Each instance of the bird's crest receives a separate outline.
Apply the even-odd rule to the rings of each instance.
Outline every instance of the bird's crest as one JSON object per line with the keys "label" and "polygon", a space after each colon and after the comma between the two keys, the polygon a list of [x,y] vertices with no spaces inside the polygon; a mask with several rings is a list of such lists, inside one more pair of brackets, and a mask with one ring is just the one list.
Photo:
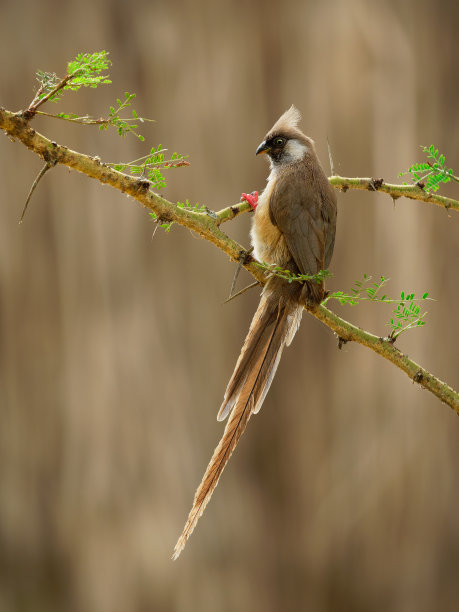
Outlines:
{"label": "bird's crest", "polygon": [[297,128],[298,124],[301,119],[301,114],[299,110],[293,105],[278,119],[278,120],[270,130],[269,134],[280,133],[293,129]]}

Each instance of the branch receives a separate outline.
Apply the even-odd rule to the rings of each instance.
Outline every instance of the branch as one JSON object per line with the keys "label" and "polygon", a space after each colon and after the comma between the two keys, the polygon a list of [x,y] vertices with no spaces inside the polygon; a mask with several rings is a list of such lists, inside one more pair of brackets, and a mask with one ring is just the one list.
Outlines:
{"label": "branch", "polygon": [[349,189],[353,189],[375,191],[380,191],[386,193],[394,199],[404,197],[438,205],[446,209],[451,209],[459,211],[459,201],[449,198],[428,193],[421,187],[415,184],[411,185],[401,185],[386,183],[382,179],[364,178],[347,178],[335,175],[329,178],[330,184],[334,187],[344,192]]}
{"label": "branch", "polygon": [[[248,251],[221,231],[220,225],[251,209],[250,205],[246,202],[236,204],[223,209],[216,213],[211,211],[199,212],[186,210],[150,191],[150,181],[131,177],[115,170],[95,158],[71,150],[64,146],[59,146],[31,128],[22,113],[13,113],[0,107],[0,126],[11,138],[19,140],[31,150],[40,156],[47,162],[51,159],[57,163],[65,165],[101,182],[107,184],[131,196],[151,211],[155,212],[160,222],[165,223],[175,222],[192,230],[221,249],[235,262],[240,262],[260,284],[265,284],[267,277],[266,272],[256,264]],[[323,305],[308,307],[309,312],[337,334],[340,347],[344,342],[354,341],[367,347],[391,362],[404,372],[414,381],[435,395],[459,414],[459,394],[437,378],[403,354],[387,339],[380,338],[362,330],[334,314]],[[332,185],[339,188],[379,189],[388,193],[393,197],[407,196],[438,204],[450,208],[459,209],[459,203],[453,200],[425,194],[419,188],[382,184],[374,185],[374,179],[347,179],[335,176],[330,179]],[[246,258],[241,258],[242,253],[246,253]],[[450,202],[448,206],[443,201]]]}
{"label": "branch", "polygon": [[378,337],[355,326],[332,312],[324,306],[321,305],[309,310],[316,318],[332,329],[338,336],[340,345],[350,341],[356,342],[369,348],[395,365],[409,376],[412,380],[431,392],[443,402],[451,407],[459,416],[459,393],[433,375],[396,348],[390,339]]}
{"label": "branch", "polygon": [[[136,178],[115,170],[95,157],[88,156],[56,144],[31,128],[22,113],[13,113],[0,107],[0,127],[11,137],[20,141],[28,148],[48,162],[50,158],[57,164],[65,165],[131,196],[148,209],[156,213],[159,223],[177,223],[194,231],[227,253],[233,261],[238,262],[246,249],[228,236],[219,229],[220,224],[234,218],[244,212],[252,209],[246,201],[226,208],[218,213],[190,211],[166,200],[150,190],[150,181]],[[243,265],[257,280],[263,283],[266,279],[266,274],[255,265],[249,253]]]}

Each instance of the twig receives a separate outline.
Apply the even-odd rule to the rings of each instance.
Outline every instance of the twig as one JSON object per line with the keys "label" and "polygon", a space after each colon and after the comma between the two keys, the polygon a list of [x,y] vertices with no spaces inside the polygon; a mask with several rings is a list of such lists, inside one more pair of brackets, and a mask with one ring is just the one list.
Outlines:
{"label": "twig", "polygon": [[77,70],[75,72],[65,77],[50,91],[41,99],[37,100],[38,94],[32,102],[26,112],[28,115],[32,116],[36,113],[37,109],[46,102],[55,94],[63,88],[64,88],[69,81],[76,76]]}
{"label": "twig", "polygon": [[[72,122],[84,125],[93,125],[108,124],[110,120],[102,118],[96,119],[89,116],[88,115],[79,117],[65,117],[54,114],[41,111],[36,111],[36,114],[70,122]],[[126,119],[126,121],[130,121],[132,119]]]}

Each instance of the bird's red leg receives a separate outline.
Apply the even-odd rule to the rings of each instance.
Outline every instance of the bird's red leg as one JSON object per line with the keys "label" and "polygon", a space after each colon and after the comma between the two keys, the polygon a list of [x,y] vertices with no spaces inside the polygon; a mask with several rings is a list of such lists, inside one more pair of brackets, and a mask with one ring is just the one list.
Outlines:
{"label": "bird's red leg", "polygon": [[246,201],[249,203],[253,210],[256,210],[256,208],[258,204],[258,191],[254,191],[250,194],[242,193],[241,200],[242,201]]}

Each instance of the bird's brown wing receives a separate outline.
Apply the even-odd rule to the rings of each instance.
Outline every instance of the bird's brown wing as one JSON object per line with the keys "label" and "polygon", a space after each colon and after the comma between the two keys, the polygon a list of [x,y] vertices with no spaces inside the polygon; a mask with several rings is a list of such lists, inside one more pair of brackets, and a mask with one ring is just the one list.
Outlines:
{"label": "bird's brown wing", "polygon": [[271,195],[269,204],[271,220],[278,228],[283,235],[287,246],[298,269],[303,274],[315,274],[329,265],[333,249],[336,221],[336,199],[324,176],[327,185],[306,171],[296,171],[283,174],[279,178]]}

